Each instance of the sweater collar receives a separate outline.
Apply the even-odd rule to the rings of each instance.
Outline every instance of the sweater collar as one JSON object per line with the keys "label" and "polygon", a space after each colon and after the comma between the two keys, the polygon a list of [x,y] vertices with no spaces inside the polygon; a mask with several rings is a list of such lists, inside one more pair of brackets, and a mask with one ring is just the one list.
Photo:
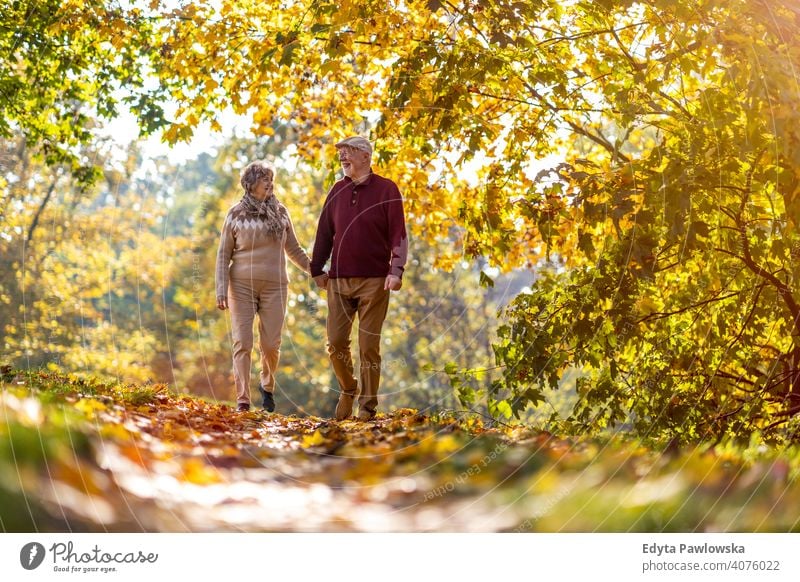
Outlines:
{"label": "sweater collar", "polygon": [[[359,183],[359,185],[369,185],[373,179],[374,173],[371,168],[369,173],[364,181]],[[344,178],[345,182],[349,184],[353,184],[353,181],[351,177],[345,176]]]}

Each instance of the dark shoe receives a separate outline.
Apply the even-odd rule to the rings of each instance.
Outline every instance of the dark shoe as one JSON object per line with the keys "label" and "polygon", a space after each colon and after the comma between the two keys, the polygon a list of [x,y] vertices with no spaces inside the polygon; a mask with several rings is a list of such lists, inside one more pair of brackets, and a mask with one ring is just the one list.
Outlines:
{"label": "dark shoe", "polygon": [[335,412],[335,416],[336,420],[344,420],[348,418],[352,415],[352,411],[354,400],[354,394],[347,394],[342,392],[339,397]]}
{"label": "dark shoe", "polygon": [[274,398],[273,394],[269,392],[265,392],[263,398],[263,402],[262,404],[264,409],[269,412],[274,412],[275,406]]}
{"label": "dark shoe", "polygon": [[259,385],[259,391],[262,397],[262,407],[267,411],[272,413],[275,409],[275,405],[273,393],[265,391],[261,385]]}
{"label": "dark shoe", "polygon": [[237,409],[238,412],[249,412],[250,410],[250,404],[244,403],[239,403]]}

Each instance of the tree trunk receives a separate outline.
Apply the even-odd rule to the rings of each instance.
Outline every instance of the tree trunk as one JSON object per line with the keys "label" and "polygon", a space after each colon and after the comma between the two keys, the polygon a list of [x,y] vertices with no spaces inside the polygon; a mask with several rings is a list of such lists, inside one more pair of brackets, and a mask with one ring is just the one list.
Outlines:
{"label": "tree trunk", "polygon": [[49,188],[36,213],[27,233],[26,244],[27,245],[31,242],[34,231],[38,224],[41,215],[48,203],[55,189],[58,178],[56,177]]}

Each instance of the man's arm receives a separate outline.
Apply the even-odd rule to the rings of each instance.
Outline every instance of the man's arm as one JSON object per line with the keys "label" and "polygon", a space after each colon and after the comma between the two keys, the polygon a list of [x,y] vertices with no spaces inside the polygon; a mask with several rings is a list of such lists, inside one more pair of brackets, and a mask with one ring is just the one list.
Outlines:
{"label": "man's arm", "polygon": [[402,278],[407,260],[408,246],[407,232],[405,222],[402,196],[400,195],[399,190],[395,189],[390,198],[388,209],[389,240],[391,250],[390,269],[383,288],[390,290],[399,290],[402,285]]}
{"label": "man's arm", "polygon": [[389,238],[391,251],[390,274],[400,278],[402,278],[406,262],[407,262],[408,244],[407,233],[404,215],[403,200],[398,190],[395,190],[388,205],[388,210]]}

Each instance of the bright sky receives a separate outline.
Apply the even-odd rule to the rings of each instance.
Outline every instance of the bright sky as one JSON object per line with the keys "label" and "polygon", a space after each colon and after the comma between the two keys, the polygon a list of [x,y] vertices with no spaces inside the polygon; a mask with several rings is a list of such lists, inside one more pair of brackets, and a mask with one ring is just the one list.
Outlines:
{"label": "bright sky", "polygon": [[[235,115],[233,111],[229,110],[219,115],[217,120],[223,128],[222,134],[212,132],[208,124],[202,124],[195,130],[193,140],[187,143],[180,143],[170,146],[161,141],[162,133],[152,136],[140,144],[146,158],[153,158],[166,155],[171,163],[176,164],[196,157],[203,152],[214,152],[216,148],[234,134],[245,135],[250,125],[248,118]],[[109,136],[124,150],[133,141],[137,140],[139,131],[136,121],[121,101],[122,92],[119,93],[120,115],[106,124],[100,135]],[[149,2],[145,0],[121,0],[122,7],[126,10],[137,7],[149,13]],[[191,0],[162,0],[163,10],[171,10],[191,2]],[[165,104],[165,112],[168,119],[172,118],[176,108],[174,104]],[[203,0],[206,4],[216,7],[220,4],[217,0]]]}
{"label": "bright sky", "polygon": [[[250,125],[248,118],[236,115],[231,110],[219,114],[218,120],[223,129],[222,133],[213,133],[207,123],[203,123],[195,130],[193,139],[187,143],[178,143],[172,146],[161,141],[162,131],[140,143],[146,158],[154,158],[160,156],[167,156],[171,163],[176,164],[196,157],[203,152],[214,152],[218,146],[234,135],[245,135]],[[134,116],[126,110],[117,117],[106,124],[105,130],[100,134],[108,136],[123,149],[138,138],[139,130]]]}

